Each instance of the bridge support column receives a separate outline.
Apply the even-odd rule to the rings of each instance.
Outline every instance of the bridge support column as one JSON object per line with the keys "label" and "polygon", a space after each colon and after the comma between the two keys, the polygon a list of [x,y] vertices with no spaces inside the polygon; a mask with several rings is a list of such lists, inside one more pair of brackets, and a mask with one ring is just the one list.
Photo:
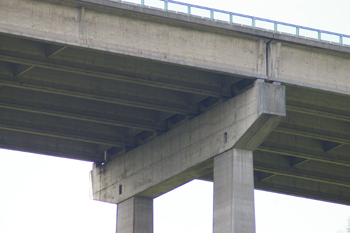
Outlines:
{"label": "bridge support column", "polygon": [[117,233],[153,233],[153,198],[147,198],[134,196],[118,204],[117,219]]}
{"label": "bridge support column", "polygon": [[214,233],[254,233],[255,231],[254,196],[253,154],[253,152],[248,150],[235,149],[231,149],[219,155],[214,158],[214,222]]}
{"label": "bridge support column", "polygon": [[[281,85],[268,83],[257,79],[252,87],[198,116],[193,118],[136,148],[118,156],[101,166],[95,165],[91,175],[94,199],[119,204],[122,208],[126,208],[125,212],[117,212],[122,216],[118,221],[128,229],[132,227],[130,231],[121,231],[117,233],[132,232],[138,232],[134,225],[144,222],[138,218],[137,212],[142,214],[147,208],[136,206],[138,196],[154,198],[191,180],[213,174],[213,159],[214,161],[214,233],[254,233],[254,222],[253,175],[252,152],[266,139],[286,114],[285,101],[285,87]],[[152,220],[148,220],[147,229],[153,229],[149,227]],[[151,212],[148,212],[147,216],[151,219]]]}

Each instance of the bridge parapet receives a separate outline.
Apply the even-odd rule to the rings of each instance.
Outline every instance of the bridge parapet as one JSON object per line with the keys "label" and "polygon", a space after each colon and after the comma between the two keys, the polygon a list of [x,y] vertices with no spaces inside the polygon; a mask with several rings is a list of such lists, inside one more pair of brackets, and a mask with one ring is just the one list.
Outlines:
{"label": "bridge parapet", "polygon": [[[117,2],[137,4],[141,7],[147,7],[172,12],[179,14],[185,14],[189,16],[205,18],[214,21],[219,21],[231,24],[238,24],[242,26],[248,26],[255,29],[259,29],[268,30],[275,33],[289,34],[299,38],[299,37],[303,38],[312,39],[319,41],[323,41],[340,45],[341,46],[350,46],[350,36],[334,32],[327,31],[303,26],[282,22],[272,20],[228,11],[182,2],[170,0],[135,0],[137,1],[129,0],[116,0]],[[164,4],[160,4],[160,2],[164,2]]]}

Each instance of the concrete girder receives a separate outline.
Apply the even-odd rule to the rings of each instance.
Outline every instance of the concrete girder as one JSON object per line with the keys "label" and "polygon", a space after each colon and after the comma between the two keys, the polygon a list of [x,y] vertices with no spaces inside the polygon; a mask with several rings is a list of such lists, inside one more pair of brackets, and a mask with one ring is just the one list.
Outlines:
{"label": "concrete girder", "polygon": [[[320,152],[306,152],[302,150],[296,150],[288,149],[281,147],[274,147],[276,146],[271,147],[263,145],[262,145],[256,150],[260,151],[278,154],[291,156],[295,157],[302,158],[309,160],[313,160],[325,162],[339,165],[350,166],[350,159],[346,158],[346,156],[334,153]],[[349,149],[348,146],[347,149]]]}
{"label": "concrete girder", "polygon": [[19,112],[9,109],[2,109],[0,119],[0,129],[39,135],[50,137],[59,138],[77,141],[99,144],[103,145],[123,147],[128,146],[134,146],[134,143],[127,141],[125,137],[125,130],[119,127],[106,126],[106,125],[89,122],[84,122],[71,119],[62,119],[62,118],[25,112],[17,113]]}
{"label": "concrete girder", "polygon": [[[102,166],[94,166],[92,177],[94,199],[115,203],[121,202],[148,189],[158,186],[161,190],[162,183],[207,160],[236,146],[241,149],[254,150],[269,134],[285,115],[285,98],[284,87],[280,85],[268,84],[257,80],[253,88],[249,89],[241,94],[186,122],[141,146],[136,148],[125,154],[119,156]],[[119,187],[123,187],[122,194],[115,193]],[[168,188],[165,192],[177,187],[179,183]],[[188,177],[183,182],[189,181]],[[192,179],[197,177],[189,177]]]}
{"label": "concrete girder", "polygon": [[267,167],[271,165],[267,164],[264,164],[264,165],[257,163],[254,162],[254,171],[258,171],[268,173],[270,173],[274,175],[278,175],[292,177],[313,181],[315,181],[321,183],[326,183],[335,185],[339,186],[350,187],[350,183],[347,177],[347,179],[343,179],[339,177],[335,176],[333,177],[325,178],[325,176],[322,177],[321,175],[326,175],[323,173],[315,173],[301,172],[297,172],[293,170],[284,170],[280,168],[276,167]]}
{"label": "concrete girder", "polygon": [[84,142],[73,140],[74,141],[61,138],[54,138],[45,136],[26,133],[1,129],[0,132],[0,147],[14,150],[25,151],[30,151],[36,153],[67,158],[68,157],[80,160],[89,161],[104,161],[103,154],[97,152],[101,150],[96,144]]}
{"label": "concrete girder", "polygon": [[65,46],[54,44],[46,44],[46,54],[45,52],[46,57],[50,57],[55,55],[67,48],[67,46]]}
{"label": "concrete girder", "polygon": [[306,163],[301,163],[296,166],[290,166],[290,157],[277,154],[273,154],[266,152],[258,151],[254,151],[254,170],[279,175],[292,177],[314,181],[332,184],[346,187],[350,187],[350,177],[348,174],[348,167],[346,166],[316,161],[311,160]]}
{"label": "concrete girder", "polygon": [[[66,46],[52,45],[47,44],[46,46],[42,43],[35,42],[31,42],[27,40],[15,38],[14,37],[10,38],[3,35],[0,35],[0,47],[12,50],[19,51],[24,51],[30,49],[29,54],[35,55],[39,55],[42,51],[45,51],[46,58],[53,55],[56,54],[66,48]],[[13,74],[15,77],[21,75],[35,67],[33,65],[27,64],[13,64]],[[16,41],[20,41],[20,43],[16,43]],[[26,48],[23,47],[26,46]]]}
{"label": "concrete girder", "polygon": [[350,126],[348,122],[326,118],[318,117],[314,115],[306,114],[302,114],[295,112],[287,112],[287,116],[275,130],[277,132],[296,135],[313,138],[326,141],[334,142],[342,144],[350,144]]}
{"label": "concrete girder", "polygon": [[323,148],[324,152],[329,152],[333,150],[338,149],[338,148],[343,146],[345,144],[335,142],[325,141],[323,143]]}
{"label": "concrete girder", "polygon": [[318,130],[320,131],[313,130],[315,129],[311,127],[306,129],[303,127],[298,128],[293,125],[290,125],[282,123],[275,130],[275,132],[278,132],[288,134],[296,135],[300,136],[313,138],[315,139],[333,142],[341,144],[350,144],[350,139],[349,135],[345,134],[341,134],[336,132],[329,133],[331,132],[326,131]]}
{"label": "concrete girder", "polygon": [[267,172],[254,171],[254,174],[255,180],[260,181],[258,182],[264,181],[277,175],[278,174],[275,174]]}
{"label": "concrete girder", "polygon": [[344,144],[344,146],[333,151],[325,152],[324,150],[322,141],[310,138],[275,132],[274,132],[255,150],[260,151],[296,157],[305,159],[312,160],[329,163],[346,166],[350,166],[350,160],[348,156],[349,146]]}
{"label": "concrete girder", "polygon": [[336,92],[332,92],[320,89],[315,89],[297,86],[295,85],[286,85],[286,95],[287,109],[289,104],[291,110],[299,111],[299,108],[303,114],[304,113],[321,116],[322,117],[330,118],[347,121],[350,114],[349,110],[350,108],[350,93],[345,94],[341,94]]}
{"label": "concrete girder", "polygon": [[[165,63],[158,63],[147,60],[143,60],[132,57],[109,53],[92,51],[71,47],[47,44],[46,47],[50,46],[51,50],[57,49],[59,51],[66,50],[60,54],[54,53],[55,56],[48,59],[47,52],[45,57],[42,47],[43,42],[30,41],[14,37],[4,36],[0,36],[0,45],[2,54],[12,56],[11,62],[27,63],[47,68],[51,68],[71,71],[76,73],[92,75],[104,79],[109,79],[126,82],[135,83],[174,90],[218,97],[223,96],[231,96],[229,91],[223,92],[221,86],[224,75],[217,74],[199,70],[190,69],[179,66],[175,67]],[[12,47],[4,46],[11,43]]]}
{"label": "concrete girder", "polygon": [[0,123],[0,128],[1,130],[5,130],[25,133],[30,134],[40,135],[48,137],[58,138],[70,140],[83,142],[92,143],[109,146],[125,147],[126,146],[134,146],[134,144],[125,142],[125,139],[124,141],[120,140],[114,140],[96,137],[97,136],[91,137],[93,136],[80,135],[57,132],[58,131],[54,132],[46,129],[45,130],[41,129],[38,129],[34,127],[29,127],[19,126],[16,124],[10,124],[6,122],[1,124]]}
{"label": "concrete girder", "polygon": [[[16,98],[17,96],[21,99],[16,99],[3,97],[6,90],[2,89],[2,93],[0,93],[1,99],[0,108],[40,114],[65,118],[114,126],[125,127],[150,131],[165,131],[167,127],[163,124],[156,123],[156,114],[149,111],[145,111],[125,108],[118,106],[108,105],[104,105],[104,114],[102,115],[97,111],[98,107],[91,102],[89,102],[89,107],[91,111],[78,106],[82,106],[87,103],[80,99],[76,100],[68,98],[67,101],[71,101],[72,103],[63,104],[62,97],[60,97],[58,102],[56,98],[51,98],[47,95],[40,95],[48,101],[52,103],[57,102],[59,103],[54,107],[52,104],[44,106],[43,102],[40,103],[33,101],[32,97],[40,96],[31,93],[30,97],[26,98],[26,93],[17,93]],[[96,104],[101,108],[101,103]]]}
{"label": "concrete girder", "polygon": [[350,188],[331,184],[322,182],[316,182],[314,181],[285,176],[275,176],[269,179],[263,181],[259,181],[255,175],[255,180],[254,184],[256,189],[259,189],[268,191],[281,193],[320,200],[327,201],[349,205],[350,203]]}
{"label": "concrete girder", "polygon": [[311,107],[310,105],[306,106],[301,106],[300,104],[288,102],[287,107],[286,106],[287,110],[288,111],[300,113],[312,115],[321,117],[326,118],[337,120],[350,122],[350,113],[346,112],[342,112],[342,113],[331,110],[326,111],[321,109],[315,109],[315,107]]}
{"label": "concrete girder", "polygon": [[78,114],[70,112],[64,112],[56,110],[49,110],[42,108],[28,107],[21,105],[12,104],[0,103],[0,108],[4,108],[9,109],[20,111],[40,114],[65,118],[78,120],[103,124],[114,126],[134,128],[142,130],[153,131],[165,131],[166,127],[159,126],[154,123],[150,122],[150,124],[145,123],[143,124],[138,121],[138,119],[127,119],[127,116],[124,116],[125,120],[107,118],[105,117],[93,117],[88,115]]}
{"label": "concrete girder", "polygon": [[155,111],[145,109],[141,109],[125,106],[83,99],[57,95],[23,89],[19,89],[11,87],[4,86],[1,87],[0,96],[1,100],[0,107],[22,111],[54,116],[104,124],[118,126],[127,127],[152,131],[158,130],[162,131],[166,130],[166,126],[164,126],[164,122],[156,122],[158,113]]}
{"label": "concrete girder", "polygon": [[[35,67],[33,65],[19,64],[14,64],[14,69],[13,74],[15,77],[21,75]],[[46,57],[49,57],[58,53],[66,48],[66,46],[54,45],[47,44],[46,53]],[[0,47],[6,47],[3,45],[7,45],[6,48],[7,48],[9,44],[13,45],[14,44],[13,41],[17,39],[12,38],[11,42],[4,40],[4,39],[1,35],[0,38]],[[21,46],[17,46],[19,45],[15,46],[16,49],[21,49]],[[30,46],[30,48],[35,48],[35,46]]]}
{"label": "concrete girder", "polygon": [[33,67],[34,69],[34,66],[19,64],[13,64],[14,72],[13,70],[13,75],[16,77],[22,74],[23,74],[28,71],[32,69]]}
{"label": "concrete girder", "polygon": [[[141,88],[142,92],[135,91],[136,86],[132,87],[124,86],[112,82],[102,83],[99,84],[110,91],[100,91],[95,88],[89,88],[88,86],[96,87],[100,80],[89,79],[86,77],[85,81],[81,76],[81,79],[76,78],[75,81],[83,83],[87,88],[77,87],[78,83],[73,83],[72,81],[65,83],[62,76],[56,76],[60,79],[54,79],[55,74],[53,73],[43,75],[38,71],[34,73],[32,68],[32,71],[14,79],[13,77],[5,75],[0,75],[0,84],[3,86],[7,86],[24,89],[78,98],[128,106],[136,107],[146,109],[155,110],[180,114],[197,114],[195,107],[192,108],[186,101],[186,95],[180,95],[176,92],[152,88]],[[167,99],[162,98],[158,101],[161,96],[167,96]]]}
{"label": "concrete girder", "polygon": [[87,75],[109,80],[120,81],[124,82],[141,84],[147,86],[155,87],[184,92],[202,95],[206,95],[215,97],[219,97],[223,96],[230,97],[231,95],[228,89],[226,92],[221,91],[221,86],[213,87],[200,87],[204,85],[190,83],[184,83],[185,80],[175,82],[177,81],[169,80],[169,83],[165,83],[163,77],[154,77],[150,76],[138,77],[142,75],[134,74],[130,70],[128,74],[117,74],[122,72],[116,69],[107,71],[105,67],[94,67],[84,64],[74,63],[63,59],[59,60],[42,58],[40,62],[40,58],[35,58],[29,55],[25,58],[17,56],[17,57],[6,55],[2,51],[0,54],[0,60],[13,63],[20,64],[15,66],[17,67],[14,72],[14,76],[18,76],[31,69],[34,67],[39,67],[43,68],[69,72],[77,74]]}

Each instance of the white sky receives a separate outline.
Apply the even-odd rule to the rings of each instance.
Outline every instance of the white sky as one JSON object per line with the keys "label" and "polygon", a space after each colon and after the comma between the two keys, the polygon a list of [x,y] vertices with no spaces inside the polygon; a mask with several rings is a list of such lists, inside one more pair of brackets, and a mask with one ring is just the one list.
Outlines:
{"label": "white sky", "polygon": [[[88,233],[93,232],[114,233],[116,221],[116,205],[89,200],[89,170],[93,167],[91,163],[39,155],[4,150],[0,150],[0,161],[1,165],[0,174],[0,233],[32,232],[39,233],[50,232],[54,233],[63,232],[69,233],[82,232]],[[306,233],[314,232],[323,233],[337,233],[345,227],[350,214],[350,206],[334,204],[259,191],[255,191],[256,223],[257,233],[287,233],[291,232]],[[350,15],[348,11],[350,7],[350,1],[346,0],[295,0],[291,1],[281,0],[247,0],[243,1],[204,0],[200,1],[185,1],[191,3],[244,14],[346,34],[350,36]],[[155,233],[170,233],[175,232],[212,233],[212,182],[194,181],[162,196],[154,200]]]}

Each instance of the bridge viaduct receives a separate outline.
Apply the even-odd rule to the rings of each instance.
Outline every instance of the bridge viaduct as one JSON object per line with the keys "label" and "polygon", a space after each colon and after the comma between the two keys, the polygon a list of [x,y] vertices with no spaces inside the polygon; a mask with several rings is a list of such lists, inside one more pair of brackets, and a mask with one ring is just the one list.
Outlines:
{"label": "bridge viaduct", "polygon": [[253,188],[350,205],[350,48],[333,44],[257,29],[105,0],[1,0],[0,5],[0,147],[95,162],[91,175],[94,199],[118,204],[117,233],[142,232],[149,233],[153,231],[152,199],[195,178],[214,181],[214,232],[255,232]]}

